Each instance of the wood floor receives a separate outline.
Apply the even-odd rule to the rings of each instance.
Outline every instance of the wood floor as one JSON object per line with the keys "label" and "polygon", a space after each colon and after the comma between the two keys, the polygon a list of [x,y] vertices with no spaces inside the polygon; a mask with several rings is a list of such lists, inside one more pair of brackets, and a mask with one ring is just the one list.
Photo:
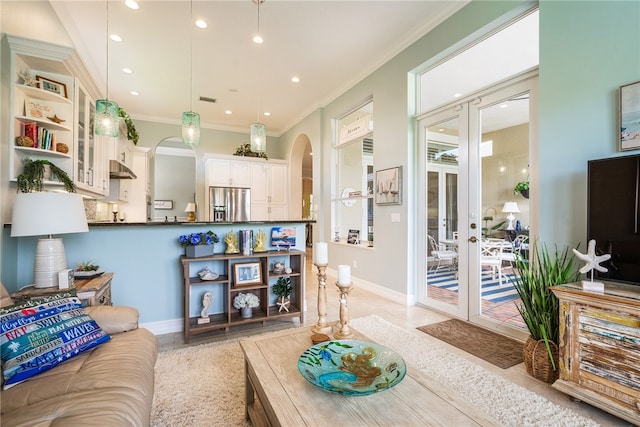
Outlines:
{"label": "wood floor", "polygon": [[[570,397],[554,389],[549,385],[534,379],[527,374],[522,364],[506,369],[501,369],[452,346],[442,342],[442,346],[455,353],[510,381],[544,396],[549,400],[561,406],[566,407],[605,426],[629,426],[630,424],[585,403],[573,401]],[[351,319],[375,314],[400,327],[411,330],[424,325],[448,319],[449,317],[421,306],[406,306],[390,301],[379,296],[356,287],[349,296],[349,311]],[[270,321],[265,325],[258,323],[230,328],[229,332],[219,331],[193,337],[187,346],[184,342],[182,332],[157,336],[160,351],[199,345],[206,343],[242,337],[299,326],[297,319],[293,320],[286,319]],[[317,271],[311,260],[309,252],[307,260],[307,308],[304,325],[314,325],[317,321]],[[337,292],[333,285],[336,281],[336,277],[327,277],[328,320],[331,324],[338,320],[339,305]],[[553,420],[549,420],[549,425],[553,425]]]}

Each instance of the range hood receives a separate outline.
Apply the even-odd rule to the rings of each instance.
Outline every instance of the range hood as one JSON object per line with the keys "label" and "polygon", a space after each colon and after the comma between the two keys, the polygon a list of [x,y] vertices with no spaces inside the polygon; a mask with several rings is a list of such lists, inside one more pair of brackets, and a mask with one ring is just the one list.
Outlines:
{"label": "range hood", "polygon": [[109,164],[110,178],[113,179],[136,179],[137,177],[132,170],[122,163],[116,160],[110,160]]}

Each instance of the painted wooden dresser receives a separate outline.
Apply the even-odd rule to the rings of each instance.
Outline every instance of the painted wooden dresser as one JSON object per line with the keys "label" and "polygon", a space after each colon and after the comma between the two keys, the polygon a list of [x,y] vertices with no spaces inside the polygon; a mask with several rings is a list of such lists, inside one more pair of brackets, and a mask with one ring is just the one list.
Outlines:
{"label": "painted wooden dresser", "polygon": [[578,399],[593,405],[632,423],[640,426],[640,286],[627,285],[607,282],[602,293],[583,291],[581,281],[551,288],[560,301],[560,376],[553,387]]}

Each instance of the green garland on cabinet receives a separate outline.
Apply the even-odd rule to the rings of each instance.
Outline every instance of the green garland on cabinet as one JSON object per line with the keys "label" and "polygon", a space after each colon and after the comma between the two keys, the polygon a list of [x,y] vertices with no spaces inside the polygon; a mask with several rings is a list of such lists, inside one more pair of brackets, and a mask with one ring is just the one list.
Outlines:
{"label": "green garland on cabinet", "polygon": [[131,141],[136,145],[137,145],[140,136],[136,129],[134,124],[129,115],[121,108],[119,108],[119,115],[124,121],[127,127],[127,139]]}

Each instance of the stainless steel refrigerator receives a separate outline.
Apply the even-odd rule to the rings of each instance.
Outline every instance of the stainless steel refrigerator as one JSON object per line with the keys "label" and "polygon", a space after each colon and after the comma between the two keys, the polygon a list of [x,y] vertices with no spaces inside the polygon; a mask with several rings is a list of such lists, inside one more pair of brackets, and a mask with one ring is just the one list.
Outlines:
{"label": "stainless steel refrigerator", "polygon": [[250,193],[250,188],[228,187],[210,187],[210,221],[215,222],[227,222],[250,221],[250,206],[251,202]]}

